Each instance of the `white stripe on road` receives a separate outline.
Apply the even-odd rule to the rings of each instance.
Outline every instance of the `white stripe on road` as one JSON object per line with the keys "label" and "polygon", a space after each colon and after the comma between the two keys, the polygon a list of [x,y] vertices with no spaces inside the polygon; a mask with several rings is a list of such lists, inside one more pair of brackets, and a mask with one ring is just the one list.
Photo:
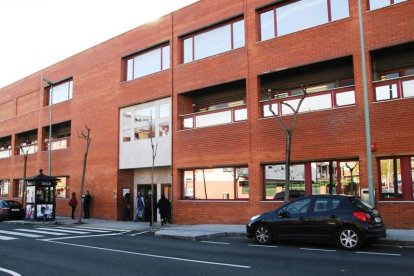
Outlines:
{"label": "white stripe on road", "polygon": [[62,233],[58,233],[46,231],[37,230],[29,229],[13,229],[19,231],[35,233],[51,235],[60,236],[66,235],[68,234]]}
{"label": "white stripe on road", "polygon": [[10,240],[19,239],[17,238],[5,236],[0,236],[0,240]]}
{"label": "white stripe on road", "polygon": [[354,253],[358,254],[362,254],[377,255],[392,256],[401,256],[401,254],[386,253],[376,252],[364,252],[358,251]]}
{"label": "white stripe on road", "polygon": [[13,276],[20,276],[22,275],[14,271],[2,268],[0,268],[0,271],[7,273]]}
{"label": "white stripe on road", "polygon": [[49,242],[67,245],[73,246],[93,249],[107,251],[127,254],[136,255],[155,258],[164,259],[174,260],[179,261],[196,263],[213,265],[224,266],[240,268],[249,269],[251,268],[251,266],[247,266],[234,264],[225,263],[211,262],[192,259],[189,259],[174,257],[158,255],[143,253],[120,250],[91,246],[61,242],[49,240],[44,240]]}
{"label": "white stripe on road", "polygon": [[151,232],[149,231],[145,231],[141,232],[132,234],[129,234],[129,236],[135,236],[147,233]]}
{"label": "white stripe on road", "polygon": [[224,242],[220,242],[206,241],[200,241],[203,243],[220,244],[227,245],[232,244],[230,243]]}
{"label": "white stripe on road", "polygon": [[52,228],[35,228],[37,229],[50,231],[59,232],[67,233],[80,234],[90,234],[90,232],[80,231],[70,230],[60,229],[56,229],[56,227]]}
{"label": "white stripe on road", "polygon": [[248,246],[255,247],[264,247],[273,248],[277,248],[278,246],[263,245],[249,244],[248,245]]}
{"label": "white stripe on road", "polygon": [[122,232],[127,230],[115,229],[104,228],[94,227],[80,226],[76,226],[76,228],[81,228],[86,230],[89,229],[94,230],[96,232],[101,232],[97,230],[115,231],[119,231]]}
{"label": "white stripe on road", "polygon": [[[82,227],[54,227],[54,229],[62,229],[76,231],[86,231],[91,232],[104,233],[108,233],[112,231],[108,230],[101,230],[90,228],[85,229]],[[79,228],[81,229],[78,229]]]}
{"label": "white stripe on road", "polygon": [[336,252],[336,250],[319,249],[311,248],[300,248],[301,250],[314,251],[329,252]]}
{"label": "white stripe on road", "polygon": [[28,237],[33,238],[40,238],[44,236],[39,235],[23,233],[8,231],[0,230],[0,233],[4,234],[8,234],[12,235]]}
{"label": "white stripe on road", "polygon": [[41,239],[39,240],[46,241],[52,241],[56,240],[73,239],[88,238],[97,237],[112,236],[121,235],[125,233],[111,233],[109,234],[100,234],[94,235],[76,236],[63,237],[55,238]]}

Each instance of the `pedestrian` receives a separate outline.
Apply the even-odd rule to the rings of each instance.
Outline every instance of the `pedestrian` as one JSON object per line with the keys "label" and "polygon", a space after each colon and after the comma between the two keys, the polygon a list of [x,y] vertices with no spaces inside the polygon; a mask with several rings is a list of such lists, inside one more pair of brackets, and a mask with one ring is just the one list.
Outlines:
{"label": "pedestrian", "polygon": [[75,215],[74,217],[75,211],[76,209],[78,204],[78,200],[76,198],[76,194],[74,191],[72,194],[72,198],[70,200],[68,204],[71,208],[72,214],[71,212],[72,216],[72,219],[75,219]]}
{"label": "pedestrian", "polygon": [[170,204],[169,200],[166,198],[164,194],[163,194],[159,200],[157,204],[157,208],[159,208],[159,211],[161,219],[161,225],[163,225],[167,223],[168,211]]}
{"label": "pedestrian", "polygon": [[131,211],[130,194],[128,193],[127,192],[124,196],[124,221],[130,221],[131,219],[131,214],[130,209]]}
{"label": "pedestrian", "polygon": [[89,219],[90,217],[90,207],[92,198],[88,189],[87,192],[85,196],[84,197],[83,203],[84,213],[84,217],[85,219]]}
{"label": "pedestrian", "polygon": [[137,209],[134,221],[137,222],[139,220],[144,220],[145,216],[144,212],[145,204],[144,199],[141,193],[142,192],[138,192],[137,199]]}

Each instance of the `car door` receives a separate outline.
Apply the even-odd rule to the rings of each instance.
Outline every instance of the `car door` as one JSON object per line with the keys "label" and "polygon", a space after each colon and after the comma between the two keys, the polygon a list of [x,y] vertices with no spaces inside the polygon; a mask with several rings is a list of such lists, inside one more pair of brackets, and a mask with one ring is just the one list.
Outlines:
{"label": "car door", "polygon": [[315,198],[315,202],[310,211],[309,216],[309,221],[308,225],[309,233],[310,238],[313,238],[322,240],[327,238],[334,237],[337,226],[339,222],[339,217],[337,213],[340,202],[340,198],[328,197]]}
{"label": "car door", "polygon": [[300,239],[306,237],[308,234],[307,224],[308,222],[308,214],[312,199],[310,198],[305,198],[293,202],[288,204],[282,208],[277,211],[276,216],[272,224],[272,229],[275,234],[277,238],[296,239]]}

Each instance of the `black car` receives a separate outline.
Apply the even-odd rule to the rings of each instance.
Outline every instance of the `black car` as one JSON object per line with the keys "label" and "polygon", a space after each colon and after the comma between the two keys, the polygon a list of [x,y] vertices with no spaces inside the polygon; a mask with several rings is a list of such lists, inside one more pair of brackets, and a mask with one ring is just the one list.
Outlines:
{"label": "black car", "polygon": [[0,200],[0,221],[2,221],[6,219],[19,219],[19,220],[24,218],[24,209],[22,205],[22,204],[17,201],[13,200]]}
{"label": "black car", "polygon": [[359,248],[362,244],[372,242],[380,238],[386,238],[386,230],[378,211],[374,209],[363,201],[353,196],[337,195],[312,195],[302,197],[283,205],[275,210],[271,211],[252,217],[246,226],[248,238],[254,238],[259,244],[267,244],[275,240],[294,240],[327,241],[336,243],[345,249],[351,250]]}

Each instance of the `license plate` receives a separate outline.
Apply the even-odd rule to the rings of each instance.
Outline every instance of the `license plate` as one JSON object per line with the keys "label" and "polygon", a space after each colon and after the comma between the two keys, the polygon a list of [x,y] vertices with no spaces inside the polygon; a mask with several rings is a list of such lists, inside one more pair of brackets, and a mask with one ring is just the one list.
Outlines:
{"label": "license plate", "polygon": [[380,217],[375,217],[375,222],[381,222],[382,221]]}
{"label": "license plate", "polygon": [[10,209],[13,211],[20,211],[20,209]]}

